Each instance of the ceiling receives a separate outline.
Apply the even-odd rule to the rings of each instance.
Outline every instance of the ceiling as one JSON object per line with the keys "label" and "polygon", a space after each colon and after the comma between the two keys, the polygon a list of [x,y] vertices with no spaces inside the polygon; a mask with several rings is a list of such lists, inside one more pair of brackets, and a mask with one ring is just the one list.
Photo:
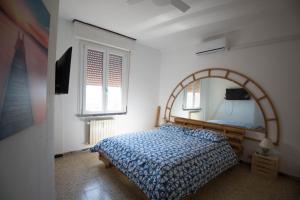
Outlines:
{"label": "ceiling", "polygon": [[135,38],[142,43],[157,49],[164,50],[200,43],[208,38],[221,36],[232,37],[237,35],[237,32],[249,32],[253,26],[257,24],[258,30],[269,37],[274,32],[279,32],[267,27],[278,27],[280,21],[283,26],[288,23],[283,19],[287,18],[291,21],[296,21],[290,27],[294,27],[296,23],[300,24],[299,17],[300,6],[298,0],[183,0],[192,7],[187,12],[183,13],[178,10],[171,5],[161,6],[154,5],[151,0],[145,0],[139,3],[132,5],[128,5],[125,0],[60,0],[60,17],[69,20],[77,19],[86,22]]}

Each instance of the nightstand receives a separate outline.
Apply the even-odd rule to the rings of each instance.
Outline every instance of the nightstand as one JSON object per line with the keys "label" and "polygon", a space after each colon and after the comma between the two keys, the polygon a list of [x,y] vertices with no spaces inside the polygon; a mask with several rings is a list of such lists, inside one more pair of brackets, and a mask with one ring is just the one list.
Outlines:
{"label": "nightstand", "polygon": [[256,153],[253,153],[252,155],[251,168],[252,173],[263,175],[268,177],[272,177],[276,178],[278,173],[278,170],[279,160],[278,156],[270,155],[264,155]]}

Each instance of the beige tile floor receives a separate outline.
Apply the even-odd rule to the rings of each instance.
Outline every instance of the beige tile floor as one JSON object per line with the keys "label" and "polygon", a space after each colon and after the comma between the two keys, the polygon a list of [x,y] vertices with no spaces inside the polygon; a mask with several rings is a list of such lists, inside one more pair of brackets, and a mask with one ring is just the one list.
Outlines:
{"label": "beige tile floor", "polygon": [[[115,168],[105,169],[103,163],[99,161],[96,153],[82,152],[68,154],[61,158],[56,159],[55,163],[56,175],[56,191],[58,200],[139,200],[145,198],[144,194],[132,183],[128,181],[126,177],[121,175]],[[285,200],[299,200],[300,192],[300,182],[285,176],[280,176],[276,179],[269,179],[259,176],[250,173],[249,165],[241,164],[224,173],[203,187],[194,195],[192,199],[197,200]]]}

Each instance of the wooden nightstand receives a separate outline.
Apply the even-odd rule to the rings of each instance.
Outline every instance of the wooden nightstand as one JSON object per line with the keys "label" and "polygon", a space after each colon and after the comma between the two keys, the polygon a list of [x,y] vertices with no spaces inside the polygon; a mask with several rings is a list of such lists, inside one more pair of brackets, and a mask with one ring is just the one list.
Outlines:
{"label": "wooden nightstand", "polygon": [[254,153],[252,154],[251,171],[254,173],[262,175],[269,177],[277,177],[278,170],[279,160],[278,156],[268,155],[269,156],[258,154],[259,153]]}

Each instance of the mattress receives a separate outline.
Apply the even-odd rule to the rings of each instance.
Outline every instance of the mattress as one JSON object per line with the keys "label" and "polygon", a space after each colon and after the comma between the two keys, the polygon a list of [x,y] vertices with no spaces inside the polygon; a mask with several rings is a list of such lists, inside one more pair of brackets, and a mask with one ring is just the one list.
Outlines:
{"label": "mattress", "polygon": [[238,162],[237,157],[226,139],[216,140],[211,140],[207,133],[204,137],[199,137],[191,134],[186,130],[170,126],[169,128],[163,128],[111,137],[103,140],[90,149],[93,152],[99,152],[105,155],[110,161],[145,193],[150,200],[177,200],[197,191],[202,186]]}
{"label": "mattress", "polygon": [[248,123],[241,122],[237,121],[229,120],[209,120],[206,122],[217,123],[215,124],[229,125],[243,128],[250,129],[263,129],[263,127]]}

